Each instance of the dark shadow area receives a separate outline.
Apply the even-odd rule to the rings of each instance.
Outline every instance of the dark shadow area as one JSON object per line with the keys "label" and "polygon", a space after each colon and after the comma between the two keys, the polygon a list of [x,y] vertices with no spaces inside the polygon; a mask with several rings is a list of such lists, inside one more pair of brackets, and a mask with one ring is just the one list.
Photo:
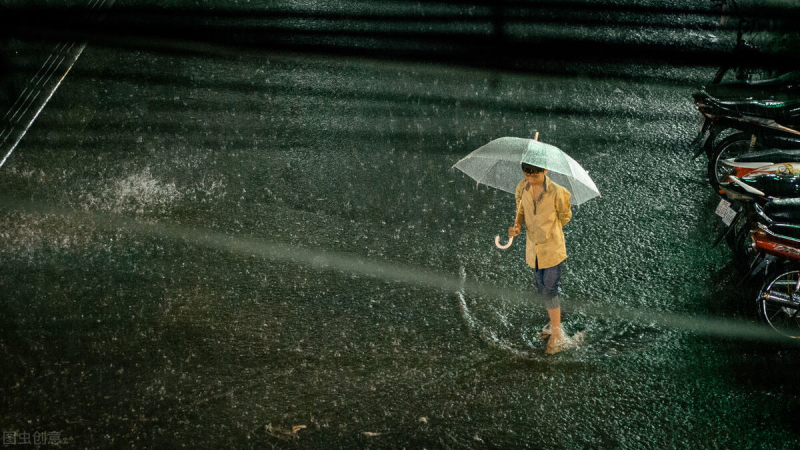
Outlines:
{"label": "dark shadow area", "polygon": [[722,373],[731,374],[726,383],[734,384],[736,389],[767,394],[755,397],[751,405],[756,417],[763,421],[775,424],[788,434],[800,435],[800,423],[796,419],[800,406],[793,402],[782,402],[773,394],[780,391],[780,396],[800,396],[800,387],[795,381],[800,370],[800,350],[789,341],[784,345],[777,343],[773,344],[741,342],[722,342],[726,350],[708,356],[722,362],[719,367]]}
{"label": "dark shadow area", "polygon": [[[614,37],[596,31],[630,27],[631,31],[642,35],[687,28],[699,33],[731,28],[717,25],[719,14],[710,7],[675,11],[662,7],[595,5],[569,2],[568,6],[552,3],[505,2],[500,5],[484,3],[445,3],[453,12],[437,12],[436,5],[427,3],[409,13],[410,5],[400,3],[399,12],[380,13],[382,6],[391,10],[395,2],[377,2],[375,12],[321,12],[265,9],[259,10],[146,8],[126,7],[120,4],[91,17],[77,8],[53,9],[6,8],[0,18],[1,35],[29,39],[51,39],[90,40],[95,43],[130,48],[165,49],[171,41],[344,56],[437,62],[498,69],[530,71],[547,61],[607,64],[612,63],[662,63],[676,65],[706,65],[717,66],[732,62],[729,49],[709,47],[703,40],[669,41],[662,39],[631,42],[626,33]],[[800,57],[794,51],[738,56],[737,63],[790,68],[800,65]],[[766,9],[754,13],[764,20],[790,22],[799,16],[797,9]],[[680,16],[678,25],[669,21]]]}

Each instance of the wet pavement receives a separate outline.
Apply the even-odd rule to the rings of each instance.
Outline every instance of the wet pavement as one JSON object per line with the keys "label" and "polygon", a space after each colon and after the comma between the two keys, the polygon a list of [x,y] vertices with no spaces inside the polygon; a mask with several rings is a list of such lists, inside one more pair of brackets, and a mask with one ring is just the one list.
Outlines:
{"label": "wet pavement", "polygon": [[[565,69],[563,76],[343,57],[258,51],[181,54],[90,45],[0,173],[0,296],[2,307],[0,422],[5,438],[56,432],[64,448],[279,447],[356,448],[796,448],[799,443],[796,346],[777,341],[756,321],[753,287],[741,286],[727,247],[714,247],[716,198],[706,184],[703,160],[692,161],[689,144],[699,123],[690,93],[713,76],[712,67],[635,66]],[[531,299],[532,278],[520,243],[503,252],[492,241],[509,226],[515,209],[511,195],[480,186],[450,166],[466,154],[498,136],[531,137],[537,131],[541,140],[563,148],[590,172],[603,196],[577,208],[566,230],[569,257],[562,284],[565,326],[570,333],[586,332],[582,348],[547,357],[535,334],[547,320],[545,310]]]}

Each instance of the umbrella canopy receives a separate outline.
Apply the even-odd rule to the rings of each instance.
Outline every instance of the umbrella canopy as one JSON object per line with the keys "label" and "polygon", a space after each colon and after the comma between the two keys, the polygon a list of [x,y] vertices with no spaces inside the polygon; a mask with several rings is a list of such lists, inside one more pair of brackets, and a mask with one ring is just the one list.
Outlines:
{"label": "umbrella canopy", "polygon": [[519,181],[524,177],[520,166],[523,162],[549,170],[548,175],[551,180],[564,187],[571,193],[571,204],[578,205],[600,195],[599,191],[585,170],[573,159],[557,147],[531,139],[511,137],[504,137],[492,141],[469,154],[452,166],[462,171],[478,182],[514,194]]}

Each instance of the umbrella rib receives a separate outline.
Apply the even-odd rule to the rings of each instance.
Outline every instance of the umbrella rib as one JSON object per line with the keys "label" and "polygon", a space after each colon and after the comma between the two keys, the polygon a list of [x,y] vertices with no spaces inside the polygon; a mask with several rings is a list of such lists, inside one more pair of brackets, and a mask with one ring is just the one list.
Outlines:
{"label": "umbrella rib", "polygon": [[494,167],[500,162],[496,160],[491,164],[489,165],[479,178],[475,179],[477,180],[477,184],[480,184],[493,167]]}

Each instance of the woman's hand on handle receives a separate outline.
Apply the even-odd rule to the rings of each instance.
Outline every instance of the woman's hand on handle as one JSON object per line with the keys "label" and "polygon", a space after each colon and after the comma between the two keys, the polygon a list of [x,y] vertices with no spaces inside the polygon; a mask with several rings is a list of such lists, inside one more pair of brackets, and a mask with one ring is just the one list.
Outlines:
{"label": "woman's hand on handle", "polygon": [[518,236],[520,233],[520,228],[519,224],[514,226],[510,227],[508,231],[508,237],[511,238]]}

